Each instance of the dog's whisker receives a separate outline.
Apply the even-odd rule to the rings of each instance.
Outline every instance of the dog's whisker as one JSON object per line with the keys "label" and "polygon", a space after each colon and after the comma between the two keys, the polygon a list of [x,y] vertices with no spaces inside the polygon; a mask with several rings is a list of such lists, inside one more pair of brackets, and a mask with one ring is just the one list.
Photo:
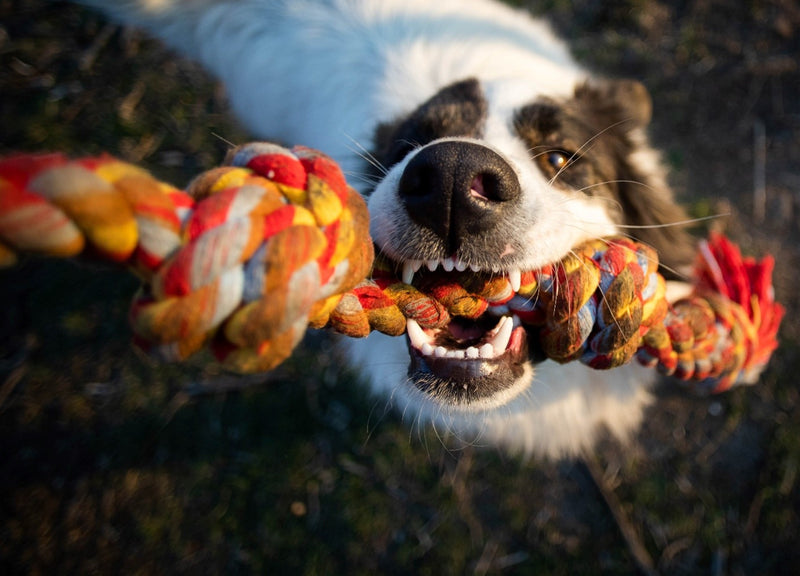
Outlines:
{"label": "dog's whisker", "polygon": [[552,185],[564,171],[568,169],[573,162],[583,156],[586,151],[590,150],[596,140],[604,134],[620,125],[621,125],[630,121],[630,119],[624,119],[611,124],[588,139],[576,150],[572,154],[568,160],[560,170],[551,178],[550,183]]}
{"label": "dog's whisker", "polygon": [[[392,413],[392,407],[395,394],[395,389],[393,389],[382,403],[380,399],[376,399],[372,404],[369,411],[367,419],[366,434],[362,446],[366,446],[372,438],[373,433],[377,431],[380,425],[388,415]],[[383,407],[379,409],[381,403]]]}
{"label": "dog's whisker", "polygon": [[376,169],[381,174],[384,176],[390,171],[376,158],[374,154],[370,151],[357,140],[348,134],[344,136],[353,144],[347,146],[348,150],[354,153],[363,159]]}
{"label": "dog's whisker", "polygon": [[657,229],[691,225],[703,222],[715,220],[730,216],[730,213],[722,213],[712,215],[676,221],[658,224],[639,225],[625,224],[618,224],[617,227],[625,229]]}
{"label": "dog's whisker", "polygon": [[[661,268],[668,271],[678,277],[684,278],[686,275],[662,263],[657,259],[655,259]],[[595,237],[594,239],[602,242],[608,246],[616,245],[613,241],[613,239],[602,237]],[[619,231],[619,235],[637,242],[643,242],[631,234],[623,231]],[[585,229],[572,223],[566,225],[577,229],[581,231],[585,231]],[[654,260],[650,257],[646,256],[650,262]]]}
{"label": "dog's whisker", "polygon": [[212,130],[211,135],[215,138],[216,138],[226,144],[230,149],[236,148],[237,144],[236,144],[217,133],[213,131]]}
{"label": "dog's whisker", "polygon": [[[542,151],[531,155],[531,159],[537,159],[548,153],[559,152],[563,150],[560,148],[549,146],[538,146],[537,148],[544,148]],[[578,159],[578,157],[571,154],[570,159]],[[529,152],[533,152],[533,149],[529,149]]]}
{"label": "dog's whisker", "polygon": [[625,179],[617,179],[615,180],[607,180],[593,183],[577,189],[578,192],[586,192],[592,189],[612,184],[631,184],[642,187],[649,191],[655,191],[654,187],[649,185],[648,184],[637,180]]}
{"label": "dog's whisker", "polygon": [[[534,158],[539,156],[547,152],[555,150],[551,146],[542,144],[542,145],[532,146],[527,148],[527,153],[532,154]],[[533,155],[535,151],[540,149],[544,149],[545,150],[541,153]]]}
{"label": "dog's whisker", "polygon": [[347,171],[343,173],[348,181],[356,180],[362,182],[371,186],[375,186],[381,182],[381,178],[376,177],[371,175],[358,172]]}
{"label": "dog's whisker", "polygon": [[[654,259],[648,256],[648,261],[653,262],[658,264],[660,268],[669,272],[677,278],[680,278],[686,281],[691,280],[688,274],[665,264],[661,260],[657,258]],[[643,241],[630,234],[622,232],[621,235],[633,241],[641,242]],[[613,241],[602,239],[608,246],[613,245]],[[655,247],[651,246],[650,247],[655,250]]]}

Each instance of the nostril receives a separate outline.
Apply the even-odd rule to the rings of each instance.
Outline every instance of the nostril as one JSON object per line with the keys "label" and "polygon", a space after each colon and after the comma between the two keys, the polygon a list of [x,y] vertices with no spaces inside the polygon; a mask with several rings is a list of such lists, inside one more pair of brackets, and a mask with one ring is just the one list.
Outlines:
{"label": "nostril", "polygon": [[488,201],[493,200],[487,193],[483,183],[483,174],[478,174],[473,177],[470,187],[469,192],[471,197],[479,199]]}
{"label": "nostril", "polygon": [[473,176],[469,189],[469,196],[474,199],[486,202],[502,202],[512,200],[515,196],[513,190],[513,186],[508,183],[504,177],[492,172],[482,172]]}

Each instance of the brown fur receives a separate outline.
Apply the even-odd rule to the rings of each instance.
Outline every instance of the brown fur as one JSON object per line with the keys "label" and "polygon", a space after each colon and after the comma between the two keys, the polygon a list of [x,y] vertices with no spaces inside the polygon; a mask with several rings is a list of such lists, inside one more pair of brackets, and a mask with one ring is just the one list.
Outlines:
{"label": "brown fur", "polygon": [[[514,121],[517,132],[526,142],[544,172],[553,178],[553,183],[588,195],[605,197],[614,204],[610,209],[616,211],[622,225],[635,227],[622,230],[627,234],[654,247],[659,254],[663,274],[670,278],[681,277],[691,264],[695,253],[695,243],[683,225],[672,225],[687,220],[685,212],[673,200],[671,191],[665,186],[660,175],[647,173],[632,162],[633,154],[642,143],[643,130],[650,121],[651,103],[645,88],[637,82],[619,81],[596,85],[584,84],[576,88],[574,97],[563,102],[547,99],[540,100],[519,110]],[[548,154],[554,151],[563,153],[569,160],[566,166],[557,170],[548,164]]]}

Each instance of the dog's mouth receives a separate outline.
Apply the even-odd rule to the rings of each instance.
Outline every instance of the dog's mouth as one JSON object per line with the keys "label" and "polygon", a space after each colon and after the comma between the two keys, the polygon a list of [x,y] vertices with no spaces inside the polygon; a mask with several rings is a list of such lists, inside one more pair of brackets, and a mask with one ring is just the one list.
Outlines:
{"label": "dog's mouth", "polygon": [[461,361],[462,360],[495,361],[520,348],[522,328],[517,318],[515,327],[515,317],[503,315],[498,318],[487,314],[476,320],[453,318],[446,327],[437,329],[422,329],[414,319],[407,320],[407,330],[410,346],[426,358]]}
{"label": "dog's mouth", "polygon": [[413,320],[408,320],[408,340],[411,359],[408,376],[418,389],[435,399],[448,405],[467,407],[479,402],[484,406],[494,398],[500,403],[500,397],[504,397],[524,374],[524,368],[529,358],[526,332],[515,316],[501,316],[492,329],[485,329],[483,317],[478,322],[455,318],[444,329],[424,330]]}
{"label": "dog's mouth", "polygon": [[410,357],[409,380],[416,388],[437,402],[452,407],[470,408],[475,406],[488,407],[505,403],[518,392],[530,361],[540,356],[532,347],[536,339],[529,337],[520,317],[511,311],[508,304],[512,299],[524,299],[516,294],[520,287],[520,271],[484,273],[476,266],[471,267],[454,258],[438,262],[405,262],[402,266],[404,283],[416,286],[423,290],[432,283],[446,282],[449,277],[462,283],[466,277],[490,277],[496,280],[505,279],[506,290],[477,317],[452,316],[446,325],[435,328],[424,328],[414,319],[408,319],[406,334]]}

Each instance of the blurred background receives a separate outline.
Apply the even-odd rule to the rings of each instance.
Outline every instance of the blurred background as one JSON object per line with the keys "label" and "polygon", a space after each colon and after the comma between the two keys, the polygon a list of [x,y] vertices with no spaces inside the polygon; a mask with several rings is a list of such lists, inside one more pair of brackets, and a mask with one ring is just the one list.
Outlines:
{"label": "blurred background", "polygon": [[[182,366],[158,364],[132,348],[125,315],[138,282],[125,272],[92,264],[33,259],[0,274],[0,567],[4,574],[96,573],[289,574],[773,574],[800,574],[800,434],[797,282],[800,184],[800,6],[791,0],[625,0],[617,3],[549,1],[513,2],[547,18],[569,41],[578,60],[602,75],[640,79],[655,99],[652,138],[665,152],[675,190],[695,216],[730,214],[709,224],[731,235],[749,254],[773,253],[776,258],[776,292],[788,309],[779,350],[758,385],[710,398],[694,397],[673,382],[665,382],[641,432],[628,447],[607,440],[583,460],[556,463],[516,458],[485,448],[453,449],[433,433],[415,435],[337,364],[327,334],[314,333],[289,362],[268,376],[232,378],[201,356]],[[229,114],[224,90],[197,66],[180,59],[140,32],[114,26],[98,15],[72,5],[31,0],[0,0],[0,152],[59,150],[76,156],[106,151],[143,166],[180,187],[199,171],[221,162],[229,142],[244,143],[248,135]]]}

